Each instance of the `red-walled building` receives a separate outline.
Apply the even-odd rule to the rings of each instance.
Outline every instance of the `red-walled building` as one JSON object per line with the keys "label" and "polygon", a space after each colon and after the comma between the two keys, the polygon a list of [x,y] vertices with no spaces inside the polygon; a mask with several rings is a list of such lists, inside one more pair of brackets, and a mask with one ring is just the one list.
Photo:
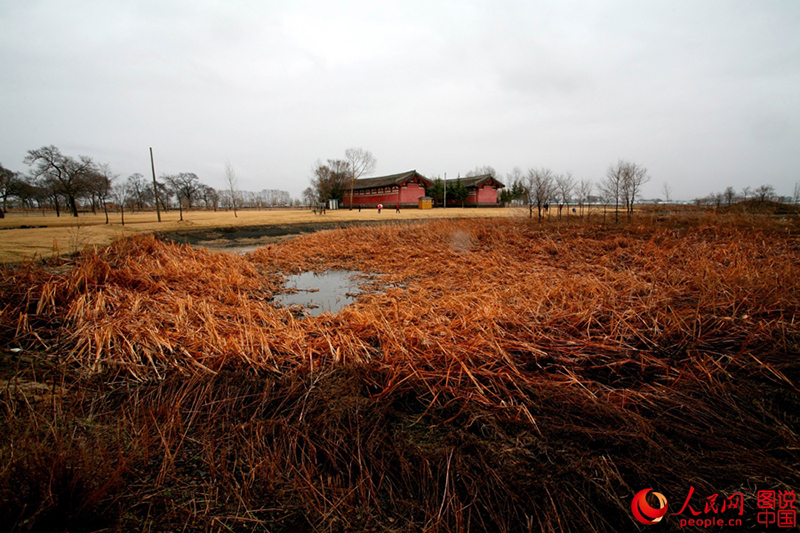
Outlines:
{"label": "red-walled building", "polygon": [[[387,210],[399,203],[403,208],[418,207],[418,199],[426,195],[426,188],[433,186],[433,182],[412,169],[403,173],[380,177],[362,178],[355,181],[353,192],[353,207],[374,207],[382,203]],[[464,200],[463,205],[468,206],[498,206],[498,190],[505,186],[489,174],[479,176],[460,178],[462,184],[469,192],[469,196]],[[345,190],[343,201],[345,208],[350,206],[350,190]],[[448,198],[447,206],[460,206],[462,202]],[[453,185],[457,180],[447,180],[448,187]]]}
{"label": "red-walled building", "polygon": [[[469,194],[463,203],[466,206],[498,206],[498,190],[504,188],[504,184],[495,179],[491,174],[476,176],[459,178],[463,186],[468,190]],[[447,206],[460,206],[462,202],[458,200],[447,198]],[[448,187],[455,183],[456,180],[447,180]]]}
{"label": "red-walled building", "polygon": [[[383,204],[386,209],[392,208],[399,203],[401,207],[418,207],[418,199],[426,194],[425,188],[434,185],[431,181],[414,170],[403,173],[380,177],[362,178],[355,181],[353,192],[353,207],[375,207],[378,203]],[[350,190],[345,190],[343,202],[347,208],[350,204]]]}

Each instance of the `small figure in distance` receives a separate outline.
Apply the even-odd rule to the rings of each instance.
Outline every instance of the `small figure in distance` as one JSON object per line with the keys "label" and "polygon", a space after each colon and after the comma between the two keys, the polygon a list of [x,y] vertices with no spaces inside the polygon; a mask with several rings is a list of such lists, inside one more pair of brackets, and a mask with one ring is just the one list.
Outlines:
{"label": "small figure in distance", "polygon": [[379,203],[377,206],[378,213],[380,214],[383,206]]}
{"label": "small figure in distance", "polygon": [[400,206],[398,202],[396,205],[396,213],[400,213]]}

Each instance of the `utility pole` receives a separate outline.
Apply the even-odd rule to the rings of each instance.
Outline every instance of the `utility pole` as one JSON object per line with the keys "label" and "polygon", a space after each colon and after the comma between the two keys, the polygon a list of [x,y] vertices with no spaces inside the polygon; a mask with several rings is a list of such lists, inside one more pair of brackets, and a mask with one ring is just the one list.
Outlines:
{"label": "utility pole", "polygon": [[154,167],[154,163],[152,147],[150,147],[151,166],[153,178],[154,195],[157,213],[158,222],[161,222],[161,217],[160,213],[159,200],[157,186],[156,175]]}
{"label": "utility pole", "polygon": [[443,204],[443,208],[446,208],[446,179],[447,181],[446,175],[446,171],[444,174],[443,188],[444,186],[444,192],[443,196],[444,196]]}

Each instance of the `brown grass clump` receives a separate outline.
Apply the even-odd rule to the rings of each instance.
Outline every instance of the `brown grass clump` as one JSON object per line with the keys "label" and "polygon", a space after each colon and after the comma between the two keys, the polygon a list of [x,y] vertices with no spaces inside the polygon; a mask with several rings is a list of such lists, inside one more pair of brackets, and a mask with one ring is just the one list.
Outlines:
{"label": "brown grass clump", "polygon": [[[17,340],[37,337],[37,329],[27,324],[31,320],[56,320],[67,325],[59,334],[59,340],[70,347],[66,362],[75,362],[92,371],[100,371],[108,367],[114,373],[121,369],[137,378],[144,378],[149,372],[161,377],[168,368],[184,373],[215,371],[226,358],[262,361],[270,353],[269,342],[262,334],[252,335],[252,328],[262,331],[265,311],[272,318],[272,308],[267,302],[283,280],[279,275],[264,276],[252,265],[232,256],[165,244],[151,235],[117,242],[108,248],[86,252],[75,265],[62,275],[53,275],[44,270],[39,273],[38,283],[33,283],[22,293],[19,279],[13,279],[18,305],[26,308],[16,331]],[[24,280],[33,275],[29,265],[14,276]]]}
{"label": "brown grass clump", "polygon": [[[320,232],[266,247],[245,257],[208,253],[142,236],[82,255],[72,264],[5,271],[0,283],[6,296],[0,326],[6,345],[48,355],[21,364],[18,354],[5,367],[10,380],[57,384],[60,392],[33,399],[18,385],[5,387],[3,424],[14,444],[0,448],[0,486],[23,486],[24,490],[0,492],[1,514],[19,530],[46,529],[59,516],[73,529],[97,527],[96,520],[121,530],[187,529],[387,531],[636,531],[629,500],[641,488],[657,487],[677,510],[691,485],[702,495],[800,486],[798,419],[800,260],[797,228],[786,222],[749,219],[726,225],[704,217],[683,225],[642,223],[616,228],[571,223],[538,225],[520,221],[445,221]],[[339,312],[301,320],[269,303],[286,273],[335,268],[378,273],[356,303]]]}

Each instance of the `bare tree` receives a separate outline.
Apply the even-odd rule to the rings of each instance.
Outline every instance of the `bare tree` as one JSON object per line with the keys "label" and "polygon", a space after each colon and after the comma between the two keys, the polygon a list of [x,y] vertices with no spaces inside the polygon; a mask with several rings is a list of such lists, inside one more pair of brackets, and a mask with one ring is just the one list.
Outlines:
{"label": "bare tree", "polygon": [[[556,187],[559,198],[559,202],[569,209],[569,204],[575,188],[575,182],[570,172],[565,173],[567,174],[556,176]],[[558,214],[561,218],[561,206],[560,204]]]}
{"label": "bare tree", "polygon": [[717,211],[720,207],[724,197],[724,193],[718,193],[711,192],[706,198],[706,204],[714,206]]}
{"label": "bare tree", "polygon": [[127,178],[128,188],[128,194],[133,203],[140,211],[144,209],[145,204],[153,193],[151,188],[143,175],[139,173],[134,173]]}
{"label": "bare tree", "polygon": [[170,187],[177,198],[180,212],[180,220],[183,220],[182,215],[182,200],[185,199],[187,204],[187,208],[191,209],[193,205],[193,201],[199,190],[200,184],[198,176],[193,173],[185,173],[183,172],[176,175],[165,176],[165,180],[169,183]]}
{"label": "bare tree", "polygon": [[199,197],[203,200],[205,209],[211,208],[216,212],[219,202],[219,194],[217,190],[212,187],[205,184],[200,184],[198,188],[198,193]]}
{"label": "bare tree", "polygon": [[747,186],[742,189],[742,193],[743,199],[744,200],[746,201],[748,198],[748,196],[752,190],[751,187]]}
{"label": "bare tree", "polygon": [[537,206],[539,223],[542,221],[542,209],[552,198],[556,190],[553,172],[549,169],[543,168],[538,169],[529,169],[526,178],[526,190],[527,202],[529,206],[529,217],[532,218],[532,209],[534,204]]}
{"label": "bare tree", "polygon": [[723,193],[722,193],[727,206],[731,206],[736,198],[736,193],[733,187],[728,186]]}
{"label": "bare tree", "polygon": [[645,167],[632,162],[623,162],[623,195],[625,199],[628,219],[631,222],[635,202],[641,194],[641,187],[651,179]]}
{"label": "bare tree", "polygon": [[109,163],[98,164],[97,173],[98,175],[95,184],[96,189],[95,191],[102,206],[105,216],[106,224],[109,224],[109,220],[107,204],[107,200],[112,191],[112,184],[119,176],[111,171]]}
{"label": "bare tree", "polygon": [[230,197],[231,204],[234,212],[235,218],[238,218],[237,210],[238,184],[238,179],[233,166],[229,161],[225,161],[225,181]]}
{"label": "bare tree", "polygon": [[162,177],[168,185],[169,192],[176,197],[179,209],[179,220],[183,222],[183,199],[185,198],[187,202],[187,208],[191,208],[192,204],[192,198],[196,192],[199,182],[197,176],[192,173],[182,173],[175,175],[166,175]]}
{"label": "bare tree", "polygon": [[0,195],[2,198],[2,208],[0,208],[0,218],[4,218],[7,210],[7,201],[9,196],[11,195],[14,188],[15,173],[9,169],[6,168],[0,163]]}
{"label": "bare tree", "polygon": [[376,160],[370,152],[361,148],[351,148],[346,150],[345,157],[348,166],[350,177],[350,210],[353,209],[354,184],[357,179],[365,175],[368,175],[374,172],[376,165]]}
{"label": "bare tree", "polygon": [[311,180],[311,185],[317,194],[317,202],[326,202],[330,199],[336,199],[343,200],[346,189],[349,181],[351,186],[351,194],[353,184],[351,166],[347,161],[341,160],[328,160],[326,165],[318,160],[316,166],[313,170],[314,174]]}
{"label": "bare tree", "polygon": [[578,190],[579,192],[579,198],[578,198],[580,214],[581,218],[583,217],[583,213],[584,203],[588,201],[593,189],[593,181],[586,179],[580,181]]}
{"label": "bare tree", "polygon": [[483,166],[478,166],[473,170],[466,173],[465,177],[473,177],[486,175],[490,175],[494,178],[496,178],[496,172],[494,168],[488,165]]}
{"label": "bare tree", "polygon": [[610,165],[607,170],[605,178],[600,182],[599,186],[602,196],[609,203],[613,201],[615,208],[615,223],[619,223],[619,206],[625,187],[626,162],[620,160],[614,165]]}
{"label": "bare tree", "polygon": [[40,187],[36,184],[34,178],[25,175],[21,173],[15,173],[15,177],[12,183],[13,189],[13,194],[19,199],[21,206],[25,209],[34,209],[34,201],[42,210],[47,200],[47,193]]}
{"label": "bare tree", "polygon": [[303,191],[302,196],[302,200],[304,204],[309,207],[316,203],[316,199],[318,195],[315,192],[313,188],[309,186]]}
{"label": "bare tree", "polygon": [[666,182],[664,182],[662,187],[662,191],[664,194],[666,203],[670,203],[671,201],[671,195],[673,190],[671,186]]}
{"label": "bare tree", "polygon": [[[165,213],[170,211],[171,205],[171,196],[172,192],[169,183],[156,181],[154,187],[155,192],[154,196],[154,200],[159,207],[163,209]],[[160,179],[166,179],[163,174]]]}
{"label": "bare tree", "polygon": [[55,195],[63,195],[67,202],[74,217],[78,217],[77,204],[76,199],[88,190],[87,178],[94,169],[94,162],[88,156],[81,156],[77,159],[62,154],[59,149],[52,145],[43,147],[37,150],[29,150],[24,162],[33,168],[34,175],[45,182],[52,188]]}
{"label": "bare tree", "polygon": [[522,168],[515,166],[510,173],[507,174],[506,177],[509,184],[513,184],[515,182],[522,182],[524,178]]}
{"label": "bare tree", "polygon": [[130,187],[128,181],[123,181],[113,186],[113,195],[115,201],[119,207],[121,216],[121,225],[125,226],[124,215],[125,203],[129,200],[130,194]]}
{"label": "bare tree", "polygon": [[[609,204],[613,201],[618,203],[618,192],[615,192],[613,188],[608,187],[609,184],[604,181],[600,183],[598,187],[601,201],[603,202],[603,224],[606,224],[607,218],[607,212]],[[617,223],[618,221],[618,215],[617,217]]]}
{"label": "bare tree", "polygon": [[756,197],[759,201],[764,202],[772,199],[775,195],[775,191],[773,186],[769,185],[761,185],[756,189],[754,193]]}

